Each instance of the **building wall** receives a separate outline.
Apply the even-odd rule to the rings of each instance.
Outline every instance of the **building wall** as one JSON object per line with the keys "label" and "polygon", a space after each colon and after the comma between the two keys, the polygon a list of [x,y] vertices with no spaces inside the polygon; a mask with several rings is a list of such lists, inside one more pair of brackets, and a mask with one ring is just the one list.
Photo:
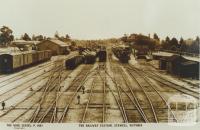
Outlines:
{"label": "building wall", "polygon": [[189,77],[197,79],[199,79],[199,63],[195,63],[197,64],[186,65],[182,65],[181,68],[181,76],[184,77]]}
{"label": "building wall", "polygon": [[199,64],[197,61],[195,64],[195,62],[192,64],[187,65],[181,64],[187,62],[190,60],[184,60],[178,59],[172,60],[174,61],[168,60],[160,59],[159,63],[159,67],[161,70],[165,70],[165,68],[167,72],[171,74],[183,77],[189,77],[197,79],[199,79]]}
{"label": "building wall", "polygon": [[52,51],[52,55],[57,55],[62,54],[60,47],[61,48],[60,46],[56,44],[51,42],[52,41],[43,41],[43,42],[38,44],[37,46],[38,50],[51,50]]}
{"label": "building wall", "polygon": [[163,59],[159,60],[159,69],[164,70],[166,70],[167,66],[167,61]]}

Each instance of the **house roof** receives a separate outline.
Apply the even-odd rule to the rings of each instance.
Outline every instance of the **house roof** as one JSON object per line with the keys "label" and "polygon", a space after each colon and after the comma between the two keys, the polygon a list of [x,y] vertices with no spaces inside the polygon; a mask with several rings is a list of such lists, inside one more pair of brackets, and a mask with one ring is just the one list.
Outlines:
{"label": "house roof", "polygon": [[50,41],[60,46],[65,47],[69,46],[70,45],[62,41],[55,39],[51,39],[48,41]]}

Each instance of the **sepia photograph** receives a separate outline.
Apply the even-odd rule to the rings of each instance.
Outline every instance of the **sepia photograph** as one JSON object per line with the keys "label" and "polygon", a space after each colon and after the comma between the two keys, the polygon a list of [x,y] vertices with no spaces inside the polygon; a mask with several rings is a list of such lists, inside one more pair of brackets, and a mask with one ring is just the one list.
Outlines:
{"label": "sepia photograph", "polygon": [[0,112],[0,130],[21,129],[92,129],[155,129],[155,127],[169,129],[169,128],[184,129],[198,129],[200,126],[200,90],[200,76],[199,72],[200,54],[200,0],[5,0],[0,0]]}

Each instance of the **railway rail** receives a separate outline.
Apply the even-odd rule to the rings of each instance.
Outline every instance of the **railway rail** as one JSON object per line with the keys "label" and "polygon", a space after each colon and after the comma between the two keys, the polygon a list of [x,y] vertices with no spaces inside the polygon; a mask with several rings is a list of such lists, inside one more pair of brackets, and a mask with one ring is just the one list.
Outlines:
{"label": "railway rail", "polygon": [[55,63],[47,63],[49,64],[44,64],[46,65],[39,67],[41,68],[36,67],[38,68],[32,68],[32,69],[22,73],[16,75],[1,81],[0,82],[0,88],[2,88],[14,82],[24,78],[27,76],[32,75],[39,71],[44,69],[45,68],[49,66],[51,66]]}
{"label": "railway rail", "polygon": [[[142,79],[144,79],[147,84],[148,82],[149,87],[147,88],[150,89],[154,90],[154,93],[155,91],[158,96],[158,100],[160,98],[164,103],[168,110],[169,110],[173,117],[173,120],[176,122],[178,122],[177,116],[176,118],[175,115],[172,110],[168,102],[167,101],[157,89],[155,85],[154,87],[154,83],[153,85],[150,80],[147,78],[152,78],[150,77],[149,77],[145,74],[147,73],[141,73],[141,71],[139,71],[136,69],[134,69],[134,73],[142,77],[144,78]],[[127,69],[129,70],[130,72],[131,70],[131,68],[133,67]],[[129,67],[131,66],[129,65],[128,65]]]}
{"label": "railway rail", "polygon": [[[133,90],[134,87],[133,86],[131,87],[129,82],[128,84],[128,81],[125,75],[124,73],[123,75],[123,69],[122,71],[120,67],[119,69],[120,73],[121,73],[124,80],[126,84],[126,85],[129,89],[130,90],[133,97],[137,104],[140,109],[140,111],[144,114],[146,118],[145,120],[149,122],[154,122],[158,123],[158,119],[157,115],[155,111],[155,108],[153,104],[151,98],[150,100],[150,96],[143,86],[144,83],[140,83],[140,81],[135,78],[133,74],[129,71],[128,72],[129,74],[135,82],[139,87],[140,88],[141,88],[142,93],[140,93],[140,96],[144,95],[144,96],[148,102],[146,105],[149,103],[148,108],[150,108],[152,112],[150,112],[146,114],[145,113],[142,107],[139,102],[138,97],[137,99],[136,94],[133,93],[137,91],[138,90]],[[150,120],[152,119],[147,117],[150,115],[152,114],[153,115],[151,116],[155,118],[152,120]]]}
{"label": "railway rail", "polygon": [[71,95],[69,100],[67,101],[70,101],[66,104],[65,105],[64,109],[61,114],[62,115],[58,118],[57,122],[60,123],[64,122],[65,119],[68,111],[70,109],[70,105],[71,105],[74,99],[78,93],[80,89],[81,89],[83,84],[84,84],[87,79],[89,75],[92,71],[91,70],[92,65],[86,65],[85,67],[78,75],[71,84],[66,91],[70,91],[70,90],[74,91],[72,95]]}
{"label": "railway rail", "polygon": [[[121,96],[121,93],[124,93],[139,113],[141,117],[144,122],[149,122],[137,99],[135,95],[130,87],[127,83],[127,80],[125,80],[126,87],[128,87],[128,90],[129,88],[131,94],[130,94],[122,87],[120,87],[125,85],[120,84],[119,80],[115,78],[115,76],[112,77],[107,71],[108,76],[112,79],[113,83],[114,83],[117,90],[118,95],[118,99],[117,104],[120,105],[119,107],[121,111],[121,112],[124,122],[131,122],[131,117],[127,116],[132,114],[129,112],[131,111],[127,111],[127,109],[125,107],[124,102]],[[120,70],[119,69],[114,61],[111,61],[112,65],[111,70],[116,74],[117,72],[118,74]],[[115,98],[116,99],[116,97],[114,95],[114,93],[112,93]],[[111,59],[111,58],[112,57],[108,58]]]}
{"label": "railway rail", "polygon": [[[102,117],[100,121],[98,122],[105,123],[106,119],[106,75],[105,70],[106,68],[104,63],[99,63],[98,68],[95,72],[92,83],[90,90],[90,91],[87,103],[86,103],[82,118],[80,122],[83,123],[87,123],[87,117],[91,117],[90,116],[91,113],[88,113],[88,112],[90,108],[91,105],[92,107],[91,100],[95,98],[92,97],[96,94],[92,91],[96,91],[93,89],[97,88],[98,89],[102,89]],[[93,106],[92,108],[94,108]]]}
{"label": "railway rail", "polygon": [[[14,109],[21,104],[22,104],[27,101],[33,97],[34,99],[34,96],[37,92],[44,91],[42,92],[46,91],[50,92],[54,90],[55,90],[55,89],[57,85],[57,83],[60,84],[61,81],[60,81],[62,77],[62,81],[63,80],[73,71],[68,71],[64,72],[62,76],[61,75],[59,71],[59,74],[56,76],[53,74],[58,73],[58,70],[62,70],[63,68],[62,63],[63,65],[63,60],[62,60],[55,62],[54,68],[52,68],[51,72],[48,73],[53,73],[47,77],[49,77],[49,78],[46,84],[46,86],[42,86],[40,87],[36,90],[32,92],[21,101],[15,104],[16,105],[10,108],[5,112],[1,115],[0,114],[0,118],[4,116]],[[39,103],[39,101],[41,101],[41,98],[39,98],[39,100],[38,100],[28,107],[27,110],[26,110],[17,117],[11,122],[13,122],[17,121],[21,116],[25,115],[25,114]],[[55,82],[54,81],[58,79],[60,79],[59,82]],[[43,93],[44,95],[41,95],[41,97],[47,94],[45,93]],[[60,89],[56,89],[57,91]],[[50,87],[45,87],[48,86]],[[50,85],[52,86],[49,86]]]}
{"label": "railway rail", "polygon": [[[29,94],[22,100],[18,102],[13,106],[8,109],[7,111],[0,115],[0,118],[4,116],[14,109],[21,104],[27,101],[28,101],[28,99],[32,98],[36,93],[40,91],[44,91],[44,86],[42,86],[37,89],[38,90],[33,91]],[[33,107],[33,105],[34,105],[39,101],[36,101],[36,103],[29,107],[28,109],[31,109],[29,108]],[[53,68],[55,69],[52,69],[52,71],[57,71],[57,68]],[[15,96],[14,94],[13,96]],[[7,98],[6,100],[8,100]],[[5,102],[5,99],[4,100]]]}
{"label": "railway rail", "polygon": [[154,72],[145,71],[141,69],[135,68],[134,66],[130,66],[129,64],[129,70],[132,70],[130,69],[137,71],[143,75],[152,79],[153,79],[161,84],[162,84],[168,87],[176,90],[187,95],[189,95],[198,99],[199,99],[200,93],[196,91],[192,90],[177,84],[173,82],[168,80],[169,79],[164,78],[160,75],[153,73]]}
{"label": "railway rail", "polygon": [[[41,97],[39,99],[38,98],[36,102],[32,104],[29,108],[26,108],[28,109],[15,118],[14,119],[12,122],[16,122],[19,118],[26,114],[29,110],[33,109],[35,108],[32,108],[37,106],[37,104],[42,105],[40,103],[45,100],[44,99],[47,95],[47,93],[49,93],[56,87],[53,83],[53,87],[48,86],[52,83],[51,82],[56,80],[57,78],[57,77],[53,79],[53,75],[60,69],[61,71],[61,68],[57,69],[53,72],[51,74],[49,77],[49,78],[45,86],[42,87],[43,90],[39,90],[42,91]],[[60,73],[58,78],[61,80],[60,77]],[[37,108],[39,109],[38,106]]]}
{"label": "railway rail", "polygon": [[[59,83],[61,79],[61,75],[62,69],[59,69],[59,70],[51,75],[45,87],[45,90],[44,90],[39,102],[30,120],[30,122],[33,122],[40,123],[44,121],[46,116],[47,116],[47,114],[51,115],[50,112],[53,108],[56,109],[56,103],[59,97],[57,96],[57,92],[59,92],[60,86],[60,84]],[[53,95],[53,100],[50,103],[50,105],[45,102],[48,99],[48,95]],[[57,74],[55,73],[59,73],[58,74],[54,76],[54,74]],[[46,109],[44,108],[45,106],[46,108]],[[49,123],[51,121],[50,119]],[[52,93],[53,91],[53,94]]]}

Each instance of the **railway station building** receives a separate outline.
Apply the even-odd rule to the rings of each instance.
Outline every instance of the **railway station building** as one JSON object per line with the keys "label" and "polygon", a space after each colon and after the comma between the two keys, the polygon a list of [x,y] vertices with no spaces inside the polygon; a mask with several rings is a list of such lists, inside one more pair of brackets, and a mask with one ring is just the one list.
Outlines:
{"label": "railway station building", "polygon": [[69,53],[69,49],[70,47],[69,43],[66,43],[61,41],[57,39],[49,39],[47,40],[41,41],[41,42],[37,44],[37,48],[39,51],[44,50],[50,50],[52,51],[52,55],[62,55],[67,54]]}

